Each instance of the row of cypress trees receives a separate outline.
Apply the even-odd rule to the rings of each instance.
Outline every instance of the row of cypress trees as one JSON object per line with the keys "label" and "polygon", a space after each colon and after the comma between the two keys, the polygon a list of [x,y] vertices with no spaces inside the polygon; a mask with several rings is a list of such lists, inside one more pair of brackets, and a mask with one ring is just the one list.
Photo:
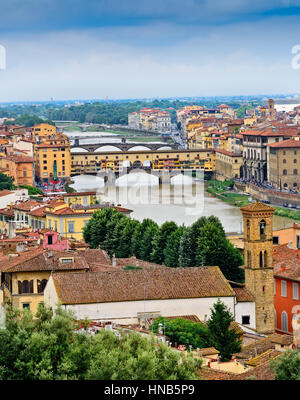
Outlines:
{"label": "row of cypress trees", "polygon": [[189,267],[215,265],[219,266],[227,279],[242,282],[244,278],[243,270],[239,268],[243,263],[243,259],[239,252],[226,238],[224,229],[219,219],[215,216],[205,217],[200,217],[190,228],[183,225],[179,226],[174,222],[166,222],[160,226],[151,219],[147,218],[141,222],[130,218],[112,208],[106,208],[95,212],[84,229],[83,235],[86,242],[93,248],[101,248],[108,251],[111,257],[114,253],[117,258],[126,258],[134,255],[139,259],[165,265],[169,267]]}

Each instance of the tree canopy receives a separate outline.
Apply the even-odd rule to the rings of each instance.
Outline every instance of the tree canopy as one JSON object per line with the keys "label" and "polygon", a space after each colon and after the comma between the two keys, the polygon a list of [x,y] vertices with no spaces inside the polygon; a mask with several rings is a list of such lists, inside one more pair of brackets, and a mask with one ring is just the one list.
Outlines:
{"label": "tree canopy", "polygon": [[15,189],[15,187],[12,179],[8,176],[2,173],[0,173],[0,190],[11,190]]}
{"label": "tree canopy", "polygon": [[179,318],[170,319],[166,318],[160,317],[155,320],[150,329],[154,332],[158,333],[161,325],[162,333],[168,337],[174,347],[176,342],[178,345],[182,344],[186,346],[187,350],[190,350],[190,344],[193,349],[209,347],[211,342],[209,336],[209,331],[206,325],[199,323]]}
{"label": "tree canopy", "polygon": [[[7,305],[6,318],[6,328],[0,330],[0,380],[50,380],[73,379],[80,380],[89,379],[93,380],[156,379],[197,379],[196,373],[201,364],[198,360],[192,357],[178,354],[163,344],[155,345],[153,338],[146,338],[137,333],[128,333],[120,332],[119,336],[112,332],[101,330],[92,337],[86,330],[76,332],[75,328],[79,327],[71,313],[58,308],[54,314],[50,308],[40,305],[35,320],[29,310],[22,311]],[[88,320],[82,324],[85,328],[90,324]]]}
{"label": "tree canopy", "polygon": [[224,229],[219,219],[214,216],[200,218],[190,227],[178,226],[174,221],[167,221],[159,227],[153,220],[147,218],[140,222],[126,217],[115,209],[107,207],[94,213],[84,229],[83,234],[85,241],[93,248],[101,247],[103,250],[107,250],[110,255],[114,254],[118,257],[129,257],[133,255],[140,259],[172,267],[219,266],[227,279],[240,282],[244,281],[244,273],[240,267],[243,263],[243,259],[238,250],[227,240]]}
{"label": "tree canopy", "polygon": [[300,351],[296,349],[297,350],[289,350],[285,352],[280,356],[276,359],[271,361],[270,366],[275,372],[275,380],[300,380]]}
{"label": "tree canopy", "polygon": [[211,314],[210,318],[207,322],[207,326],[209,330],[211,342],[214,347],[220,352],[220,356],[222,361],[229,361],[234,353],[241,351],[241,341],[236,331],[230,328],[230,324],[234,321],[234,318],[230,311],[223,302],[219,299],[217,303],[214,304],[211,310]]}

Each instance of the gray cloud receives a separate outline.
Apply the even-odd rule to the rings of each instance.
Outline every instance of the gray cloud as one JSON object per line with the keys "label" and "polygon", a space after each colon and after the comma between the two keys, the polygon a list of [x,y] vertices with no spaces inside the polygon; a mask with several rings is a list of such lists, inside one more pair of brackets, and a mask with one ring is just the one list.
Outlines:
{"label": "gray cloud", "polygon": [[40,34],[12,35],[6,34],[0,42],[7,47],[7,71],[0,71],[0,101],[29,100],[41,100],[73,98],[116,98],[170,96],[245,94],[285,92],[300,92],[300,72],[291,68],[291,49],[294,44],[300,43],[298,32],[298,17],[280,18],[276,17],[254,23],[239,23],[224,27],[188,26],[160,23],[138,27],[110,27],[85,30],[71,30]]}

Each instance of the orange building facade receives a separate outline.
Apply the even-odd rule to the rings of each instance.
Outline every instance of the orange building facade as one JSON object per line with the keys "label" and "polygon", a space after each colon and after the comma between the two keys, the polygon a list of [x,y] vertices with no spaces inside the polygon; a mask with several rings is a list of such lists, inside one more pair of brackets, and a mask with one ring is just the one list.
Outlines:
{"label": "orange building facade", "polygon": [[294,249],[285,244],[276,246],[274,250],[274,297],[275,319],[275,332],[292,334],[293,332],[292,322],[295,312],[295,308],[299,308],[300,312],[300,249]]}
{"label": "orange building facade", "polygon": [[26,156],[13,155],[11,156],[3,157],[0,161],[1,168],[6,175],[10,176],[13,180],[15,185],[34,185],[34,159]]}

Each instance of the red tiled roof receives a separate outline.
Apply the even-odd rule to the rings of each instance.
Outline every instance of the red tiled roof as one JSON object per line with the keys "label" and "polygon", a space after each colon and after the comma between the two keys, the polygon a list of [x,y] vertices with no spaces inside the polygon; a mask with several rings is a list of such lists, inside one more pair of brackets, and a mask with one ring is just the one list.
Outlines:
{"label": "red tiled roof", "polygon": [[223,149],[215,149],[215,152],[219,153],[232,157],[242,157],[242,154],[237,153],[233,153]]}
{"label": "red tiled roof", "polygon": [[259,202],[254,202],[249,205],[245,206],[240,208],[241,211],[251,211],[249,212],[255,211],[259,212],[260,211],[275,211],[275,209],[273,207],[269,206],[264,203],[257,201]]}
{"label": "red tiled roof", "polygon": [[95,191],[92,191],[88,192],[77,192],[67,193],[62,196],[64,197],[75,197],[82,196],[95,195],[98,193]]}
{"label": "red tiled roof", "polygon": [[5,157],[9,160],[13,161],[17,163],[32,163],[34,162],[34,158],[26,156],[17,155],[13,155],[11,156],[10,156]]}
{"label": "red tiled roof", "polygon": [[[10,259],[7,257],[5,264],[0,267],[1,271],[6,272],[25,272],[29,271],[33,272],[38,271],[61,271],[65,270],[69,271],[74,270],[88,270],[89,268],[87,263],[84,258],[80,254],[75,252],[53,251],[44,251],[41,247],[32,251],[24,252],[20,253],[19,256]],[[68,263],[61,263],[58,258],[74,258],[74,262]]]}
{"label": "red tiled roof", "polygon": [[246,288],[242,287],[239,288],[235,287],[237,288],[233,288],[234,292],[235,292],[236,296],[238,302],[254,302],[255,300],[254,298],[249,292]]}
{"label": "red tiled roof", "polygon": [[268,146],[272,148],[289,148],[300,147],[300,140],[290,139],[286,140],[284,140],[280,142],[269,144]]}
{"label": "red tiled roof", "polygon": [[29,215],[39,217],[44,217],[45,215],[46,206],[42,206],[44,207],[40,207],[34,210],[29,212]]}
{"label": "red tiled roof", "polygon": [[29,211],[38,206],[42,206],[42,203],[34,200],[26,200],[28,201],[24,201],[18,204],[13,205],[12,208],[17,210],[24,211]]}
{"label": "red tiled roof", "polygon": [[57,274],[52,275],[54,283],[59,299],[62,304],[80,304],[131,301],[145,300],[145,294],[144,287],[146,287],[146,299],[163,299],[197,298],[208,297],[227,297],[234,296],[234,292],[228,283],[218,267],[171,268],[161,267],[163,268],[107,272],[100,272]]}
{"label": "red tiled roof", "polygon": [[[56,215],[68,215],[75,214],[74,210],[67,206],[63,208],[55,211],[47,211],[46,209],[45,213],[47,214]],[[79,213],[78,214],[79,216]]]}
{"label": "red tiled roof", "polygon": [[0,193],[0,197],[6,196],[10,194],[13,194],[13,192],[9,190],[1,190]]}
{"label": "red tiled roof", "polygon": [[274,248],[273,257],[274,276],[277,276],[283,278],[300,281],[300,258],[298,250],[289,248],[287,244],[278,245]]}
{"label": "red tiled roof", "polygon": [[202,356],[206,356],[214,354],[219,354],[220,352],[213,347],[210,347],[206,348],[202,348],[198,350],[200,351]]}
{"label": "red tiled roof", "polygon": [[282,335],[275,333],[274,334],[256,341],[248,345],[243,347],[241,352],[235,354],[237,358],[249,360],[265,352],[270,349],[275,349],[275,345],[272,341]]}
{"label": "red tiled roof", "polygon": [[290,345],[293,343],[294,339],[292,335],[283,334],[278,337],[274,338],[272,341],[272,343],[283,345],[289,346]]}

